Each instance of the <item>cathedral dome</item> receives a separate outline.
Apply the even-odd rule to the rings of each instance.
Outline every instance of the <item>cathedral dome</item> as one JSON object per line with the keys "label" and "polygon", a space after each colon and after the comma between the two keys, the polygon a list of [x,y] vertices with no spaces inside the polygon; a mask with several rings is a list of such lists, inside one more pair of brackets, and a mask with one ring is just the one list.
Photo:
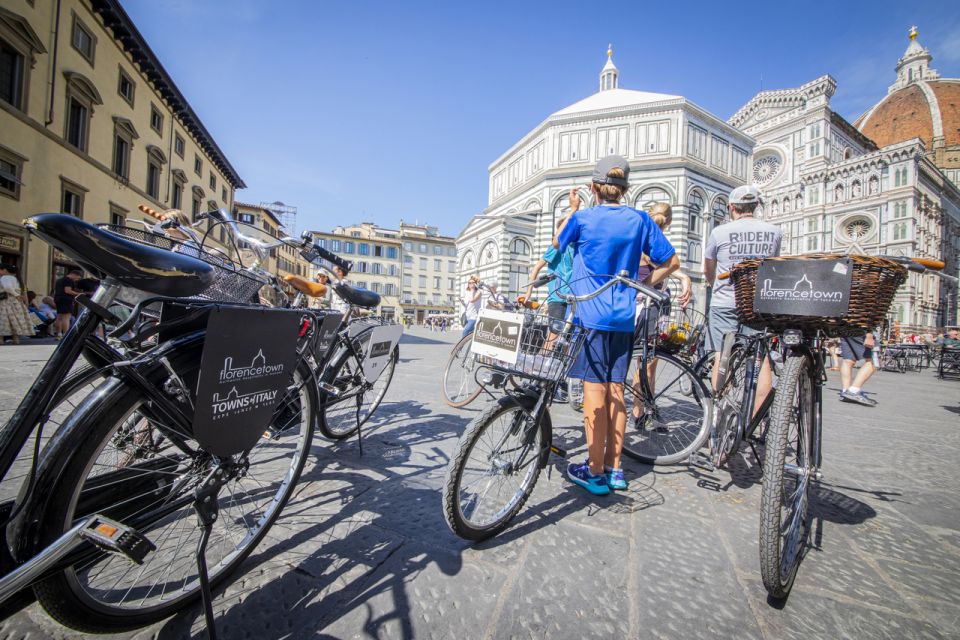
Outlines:
{"label": "cathedral dome", "polygon": [[855,121],[856,128],[881,147],[887,146],[915,138],[920,138],[929,152],[939,148],[960,145],[960,79],[941,79],[938,73],[929,66],[933,56],[916,41],[917,33],[915,28],[910,31],[910,42],[906,51],[897,64],[897,81],[889,88],[888,95]]}

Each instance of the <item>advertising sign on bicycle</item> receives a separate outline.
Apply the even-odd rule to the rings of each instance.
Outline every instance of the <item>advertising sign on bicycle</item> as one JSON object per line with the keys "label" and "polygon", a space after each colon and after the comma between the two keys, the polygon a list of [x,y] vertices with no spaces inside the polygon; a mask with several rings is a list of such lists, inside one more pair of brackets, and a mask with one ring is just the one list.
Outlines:
{"label": "advertising sign on bicycle", "polygon": [[211,310],[202,357],[193,428],[198,442],[207,450],[216,455],[231,455],[252,447],[268,425],[292,375],[297,356],[296,344],[300,315],[298,311],[251,309],[223,307]]}
{"label": "advertising sign on bicycle", "polygon": [[754,301],[754,312],[762,314],[823,317],[842,317],[846,315],[849,307],[852,276],[852,261],[848,258],[832,260],[763,260],[757,271],[757,283]]}
{"label": "advertising sign on bicycle", "polygon": [[383,372],[403,332],[402,324],[387,324],[373,327],[364,346],[366,353],[363,362],[363,371],[365,379],[369,383],[375,382]]}
{"label": "advertising sign on bicycle", "polygon": [[524,321],[524,314],[507,312],[488,309],[482,309],[479,315],[473,336],[471,347],[471,352],[479,355],[486,356],[511,364],[516,364],[517,360]]}
{"label": "advertising sign on bicycle", "polygon": [[336,312],[325,314],[319,328],[314,350],[315,355],[319,358],[325,357],[334,343],[336,335],[342,319],[342,314]]}

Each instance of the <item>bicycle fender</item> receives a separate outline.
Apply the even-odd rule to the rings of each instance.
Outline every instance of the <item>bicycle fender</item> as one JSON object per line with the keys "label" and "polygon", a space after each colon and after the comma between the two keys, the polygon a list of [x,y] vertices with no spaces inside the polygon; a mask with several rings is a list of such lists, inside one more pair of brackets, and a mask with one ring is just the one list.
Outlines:
{"label": "bicycle fender", "polygon": [[[545,468],[548,462],[550,450],[550,446],[553,440],[552,433],[552,419],[549,411],[549,407],[545,407],[540,422],[540,427],[542,431],[542,440],[544,447],[538,462],[540,469]],[[502,397],[497,400],[498,404],[505,407],[518,406],[529,412],[533,410],[537,402],[537,398],[524,395],[515,395],[509,394]]]}

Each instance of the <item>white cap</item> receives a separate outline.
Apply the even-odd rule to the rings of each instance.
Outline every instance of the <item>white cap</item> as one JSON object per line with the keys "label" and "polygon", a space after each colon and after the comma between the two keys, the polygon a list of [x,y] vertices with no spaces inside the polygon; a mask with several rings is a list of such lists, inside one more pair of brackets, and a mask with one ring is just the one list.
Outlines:
{"label": "white cap", "polygon": [[762,197],[759,190],[755,185],[745,185],[736,188],[730,193],[729,200],[729,204],[743,204],[758,203]]}

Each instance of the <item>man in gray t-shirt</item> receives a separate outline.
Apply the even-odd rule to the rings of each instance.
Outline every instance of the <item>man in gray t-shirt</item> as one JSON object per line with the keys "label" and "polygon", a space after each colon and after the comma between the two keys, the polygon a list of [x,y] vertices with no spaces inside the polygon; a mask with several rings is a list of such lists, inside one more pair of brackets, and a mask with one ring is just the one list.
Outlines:
{"label": "man in gray t-shirt", "polygon": [[[729,279],[715,281],[717,273],[729,272],[732,267],[743,260],[779,256],[782,235],[778,227],[753,217],[760,200],[759,190],[753,184],[735,188],[730,194],[728,207],[733,221],[716,227],[710,235],[705,249],[704,272],[708,285],[713,285],[709,314],[709,337],[715,350],[721,350],[724,334],[731,332],[751,333],[750,328],[740,327],[737,319],[734,286]],[[772,376],[768,366],[766,362],[759,376],[756,409],[772,387]],[[716,382],[717,366],[714,370],[714,386]],[[715,358],[715,365],[719,365],[719,358]]]}

